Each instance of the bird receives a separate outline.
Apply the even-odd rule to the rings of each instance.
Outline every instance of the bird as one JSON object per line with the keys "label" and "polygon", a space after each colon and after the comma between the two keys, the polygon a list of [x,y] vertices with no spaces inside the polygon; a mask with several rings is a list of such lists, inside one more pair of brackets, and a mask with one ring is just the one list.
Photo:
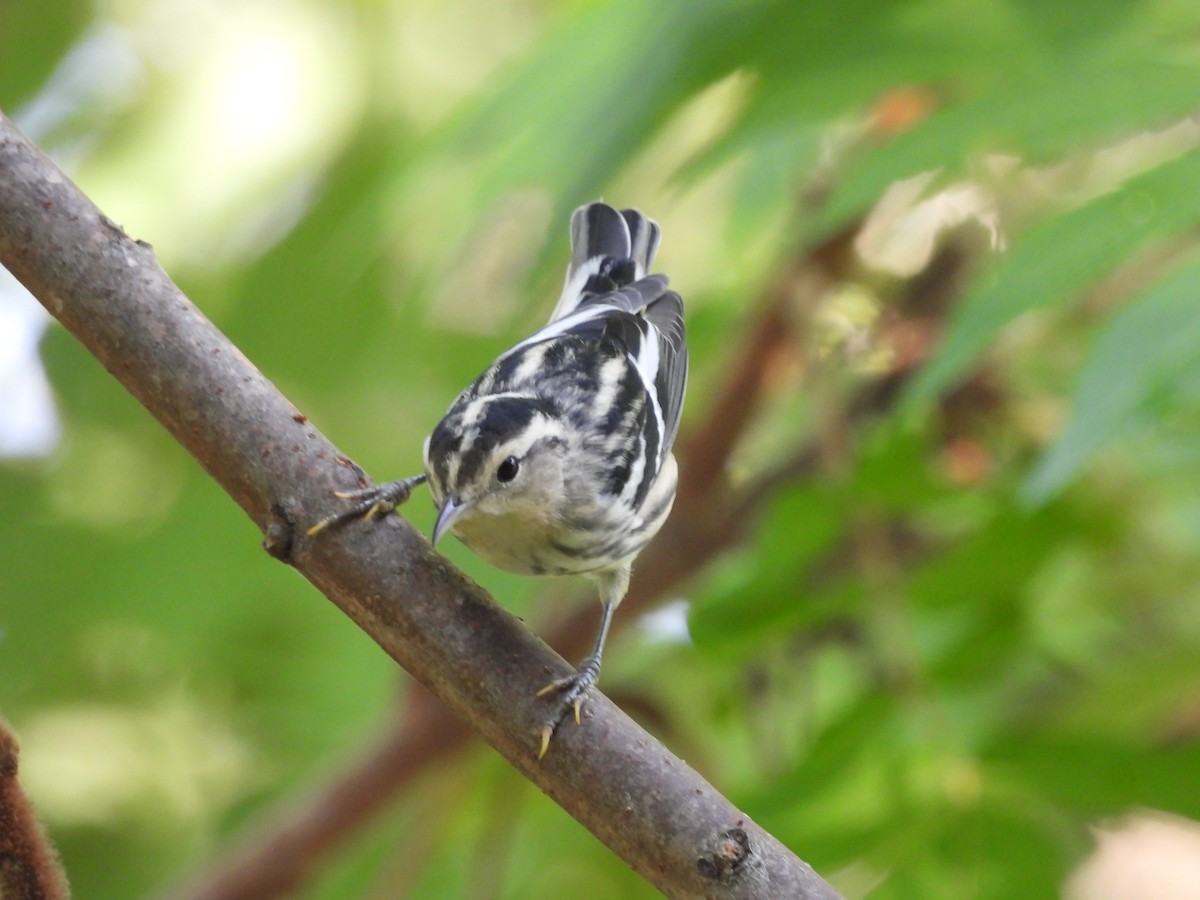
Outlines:
{"label": "bird", "polygon": [[600,626],[591,651],[571,674],[552,681],[536,693],[558,699],[541,732],[540,758],[544,756],[555,731],[573,709],[577,725],[584,700],[598,679],[602,655],[614,613],[628,589],[634,560],[666,521],[675,497],[679,472],[672,449],[679,427],[687,381],[688,363],[683,303],[664,275],[649,273],[662,236],[657,222],[635,209],[618,209],[598,200],[575,209],[570,224],[572,254],[562,292],[547,324],[500,355],[455,399],[423,445],[423,474],[336,495],[353,504],[320,520],[307,531],[311,535],[349,518],[384,515],[408,499],[415,487],[426,482],[438,511],[432,535],[434,545],[451,533],[489,565],[525,575],[585,575],[596,583],[602,608]]}

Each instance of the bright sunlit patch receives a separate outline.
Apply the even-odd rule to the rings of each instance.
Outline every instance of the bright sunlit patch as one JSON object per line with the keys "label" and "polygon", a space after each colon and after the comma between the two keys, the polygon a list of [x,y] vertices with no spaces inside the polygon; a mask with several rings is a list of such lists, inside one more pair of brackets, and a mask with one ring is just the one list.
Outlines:
{"label": "bright sunlit patch", "polygon": [[82,704],[47,710],[22,723],[22,779],[40,813],[54,825],[96,825],[132,820],[160,824],[165,818],[184,824],[200,821],[220,811],[246,790],[253,780],[254,762],[249,747],[235,735],[226,721],[195,698],[172,692],[147,705]]}
{"label": "bright sunlit patch", "polygon": [[638,621],[639,627],[648,640],[654,642],[687,644],[691,642],[688,620],[689,602],[682,598],[677,598],[642,616]]}
{"label": "bright sunlit patch", "polygon": [[38,354],[38,344],[50,318],[8,271],[0,267],[0,457],[36,457],[46,455],[57,446],[60,436],[60,427],[49,384]]}
{"label": "bright sunlit patch", "polygon": [[50,508],[62,519],[96,529],[132,534],[131,529],[153,526],[164,519],[177,501],[186,477],[183,462],[176,453],[157,453],[152,439],[138,437],[118,431],[77,424],[72,430],[66,457],[53,475],[49,493]]}
{"label": "bright sunlit patch", "polygon": [[978,222],[988,232],[993,249],[1003,250],[1004,242],[994,197],[978,185],[967,182],[956,184],[927,196],[927,191],[936,179],[937,173],[927,172],[893,183],[885,192],[855,239],[855,248],[868,266],[903,277],[911,277],[928,266],[942,234],[969,221]]}
{"label": "bright sunlit patch", "polygon": [[1063,887],[1062,896],[1070,900],[1140,900],[1145,897],[1160,900],[1189,900],[1200,895],[1200,824],[1193,820],[1153,810],[1143,810],[1104,824],[1094,829],[1096,849],[1074,872]]}
{"label": "bright sunlit patch", "polygon": [[126,27],[134,33],[133,45],[152,66],[139,119],[129,123],[125,144],[112,156],[87,162],[79,179],[95,200],[135,236],[150,239],[166,264],[182,259],[211,266],[214,261],[256,255],[277,238],[296,217],[297,197],[303,198],[351,129],[360,108],[362,65],[350,50],[350,20],[335,8],[303,4],[196,0],[171,15],[128,12]]}

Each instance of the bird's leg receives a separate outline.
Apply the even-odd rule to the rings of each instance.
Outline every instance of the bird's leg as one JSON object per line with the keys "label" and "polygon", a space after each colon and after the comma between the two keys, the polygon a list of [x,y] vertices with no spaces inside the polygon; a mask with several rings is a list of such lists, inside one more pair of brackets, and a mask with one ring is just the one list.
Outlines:
{"label": "bird's leg", "polygon": [[307,535],[312,536],[329,527],[361,515],[368,520],[378,515],[385,515],[399,505],[407,501],[413,489],[428,480],[425,474],[397,480],[352,491],[337,491],[334,495],[341,499],[354,501],[353,505],[341,511],[330,514],[319,521],[307,530]]}
{"label": "bird's leg", "polygon": [[546,753],[554,733],[573,708],[576,724],[581,724],[581,707],[591,687],[596,683],[600,671],[602,654],[614,613],[628,586],[630,571],[627,566],[614,572],[607,573],[598,579],[601,592],[602,614],[599,632],[591,651],[581,662],[574,673],[552,681],[538,692],[538,697],[553,693],[559,693],[553,714],[544,724],[541,734],[541,743],[538,758],[542,758]]}

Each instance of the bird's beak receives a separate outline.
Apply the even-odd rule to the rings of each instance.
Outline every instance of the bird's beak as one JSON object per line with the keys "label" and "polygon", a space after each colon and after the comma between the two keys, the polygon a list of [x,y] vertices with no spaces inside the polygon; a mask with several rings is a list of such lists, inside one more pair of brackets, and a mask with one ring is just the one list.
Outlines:
{"label": "bird's beak", "polygon": [[448,496],[439,511],[434,527],[432,541],[435,546],[446,533],[450,531],[454,524],[469,507],[468,503],[455,496]]}

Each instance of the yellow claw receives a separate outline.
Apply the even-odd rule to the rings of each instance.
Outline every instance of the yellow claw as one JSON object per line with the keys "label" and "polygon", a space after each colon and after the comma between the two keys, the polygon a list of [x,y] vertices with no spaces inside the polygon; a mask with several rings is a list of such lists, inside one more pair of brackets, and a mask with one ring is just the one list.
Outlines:
{"label": "yellow claw", "polygon": [[306,535],[310,537],[318,533],[323,530],[335,520],[331,517],[327,517],[319,521],[308,529],[307,528]]}
{"label": "yellow claw", "polygon": [[[565,718],[564,711],[557,714],[554,722],[544,726],[541,735],[541,746],[538,756],[539,761],[544,757],[557,725]],[[537,692],[536,696],[540,697],[550,693],[562,690],[566,687],[570,686],[572,679],[568,677],[553,681],[543,687]],[[571,702],[574,712],[574,718],[576,725],[581,725],[581,714],[582,706],[586,699],[586,691]]]}

